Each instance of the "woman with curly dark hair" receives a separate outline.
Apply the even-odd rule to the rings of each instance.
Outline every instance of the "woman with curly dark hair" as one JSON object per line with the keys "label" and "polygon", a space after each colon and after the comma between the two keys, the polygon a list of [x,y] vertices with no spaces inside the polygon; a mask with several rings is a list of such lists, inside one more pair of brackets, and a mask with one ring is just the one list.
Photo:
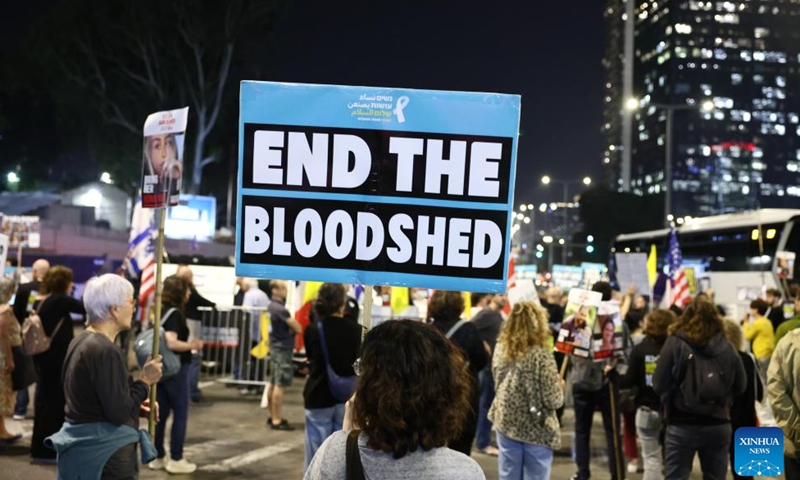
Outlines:
{"label": "woman with curly dark hair", "polygon": [[[157,424],[155,442],[158,458],[149,464],[150,468],[156,470],[166,469],[167,472],[174,474],[186,474],[194,472],[197,467],[183,458],[183,449],[187,428],[190,393],[189,386],[189,373],[192,351],[202,349],[204,343],[198,339],[188,342],[189,330],[184,313],[185,306],[191,294],[190,283],[182,277],[174,275],[164,279],[162,291],[162,324],[167,348],[179,355],[181,367],[178,373],[168,378],[162,378],[157,387],[157,399],[160,411],[159,420]],[[167,420],[171,413],[173,418],[170,441],[170,457],[167,458],[164,446],[164,439]]]}
{"label": "woman with curly dark hair", "polygon": [[74,298],[70,294],[74,286],[72,269],[62,266],[55,266],[49,269],[42,280],[39,295],[33,305],[33,309],[40,317],[46,335],[52,340],[50,349],[33,357],[38,379],[34,403],[35,407],[34,427],[31,442],[31,463],[56,463],[56,452],[44,446],[45,438],[57,432],[64,422],[66,402],[62,376],[62,371],[69,345],[74,337],[71,313],[86,314],[82,301]]}
{"label": "woman with curly dark hair", "polygon": [[695,452],[699,455],[704,478],[713,479],[725,479],[728,467],[728,452],[732,434],[730,409],[733,397],[743,393],[747,383],[745,371],[740,357],[726,338],[724,324],[714,305],[706,298],[695,298],[686,308],[678,321],[669,328],[671,334],[662,348],[652,380],[655,393],[663,400],[667,427],[664,443],[665,453],[665,477],[671,479],[689,479]]}
{"label": "woman with curly dark hair", "polygon": [[348,404],[354,426],[362,430],[335,433],[321,446],[306,472],[304,479],[346,478],[346,448],[352,446],[357,451],[366,478],[379,478],[389,480],[397,478],[425,478],[471,480],[486,479],[476,461],[445,447],[460,435],[471,407],[470,403],[472,380],[461,353],[434,328],[416,321],[398,320],[383,323],[370,331],[365,338],[361,358],[357,364],[359,376],[354,400]]}
{"label": "woman with curly dark hair", "polygon": [[363,333],[363,328],[358,324],[344,317],[346,301],[346,288],[340,283],[323,283],[314,302],[314,311],[318,319],[306,328],[304,336],[307,357],[310,364],[310,373],[304,389],[305,423],[305,467],[308,467],[315,453],[326,439],[337,430],[341,430],[345,412],[345,403],[352,393],[352,389],[342,392],[338,390],[334,384],[351,382],[354,387],[355,373],[352,365],[358,357]]}
{"label": "woman with curly dark hair", "polygon": [[450,442],[449,447],[469,456],[477,427],[477,414],[480,397],[478,376],[480,371],[489,363],[488,347],[484,343],[473,324],[460,318],[464,311],[464,299],[461,292],[439,290],[435,292],[430,301],[428,309],[428,316],[433,326],[448,338],[456,346],[461,350],[472,377],[471,407],[465,420],[461,435]]}

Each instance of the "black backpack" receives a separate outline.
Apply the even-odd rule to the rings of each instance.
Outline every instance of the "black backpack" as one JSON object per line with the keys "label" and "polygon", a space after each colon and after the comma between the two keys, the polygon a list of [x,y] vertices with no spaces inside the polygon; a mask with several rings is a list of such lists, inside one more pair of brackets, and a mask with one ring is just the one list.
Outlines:
{"label": "black backpack", "polygon": [[733,372],[726,374],[718,356],[707,355],[697,350],[683,338],[679,337],[685,345],[681,350],[680,376],[674,398],[676,406],[682,411],[703,415],[712,415],[725,407],[729,405],[734,378]]}

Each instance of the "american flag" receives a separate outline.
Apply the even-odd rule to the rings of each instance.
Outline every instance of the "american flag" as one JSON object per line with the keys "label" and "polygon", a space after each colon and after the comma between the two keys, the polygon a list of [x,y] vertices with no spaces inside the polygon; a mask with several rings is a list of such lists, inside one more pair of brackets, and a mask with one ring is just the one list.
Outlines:
{"label": "american flag", "polygon": [[670,291],[670,305],[675,305],[682,308],[691,300],[688,283],[682,265],[683,259],[676,231],[673,226],[670,231],[668,261],[669,269]]}
{"label": "american flag", "polygon": [[155,220],[154,209],[142,209],[140,196],[135,205],[133,214],[128,252],[126,256],[126,266],[132,277],[141,276],[138,304],[139,303],[140,321],[144,321],[150,299],[155,290],[155,269],[154,244]]}

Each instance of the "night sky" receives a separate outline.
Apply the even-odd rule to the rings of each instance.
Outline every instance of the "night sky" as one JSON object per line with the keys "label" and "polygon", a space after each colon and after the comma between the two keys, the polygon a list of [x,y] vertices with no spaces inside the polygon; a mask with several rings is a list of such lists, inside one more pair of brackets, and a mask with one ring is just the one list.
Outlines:
{"label": "night sky", "polygon": [[[601,166],[602,140],[600,129],[603,97],[602,48],[603,43],[602,2],[595,0],[576,2],[480,2],[473,0],[407,1],[320,1],[296,0],[286,9],[274,35],[272,48],[263,53],[264,80],[492,92],[521,94],[523,107],[515,203],[560,200],[560,188],[551,194],[538,185],[540,176],[546,173],[556,178],[578,179],[588,174],[596,179]],[[14,49],[35,17],[47,9],[54,0],[33,0],[4,6],[0,21],[0,51]],[[238,82],[229,82],[229,88],[238,88]]]}

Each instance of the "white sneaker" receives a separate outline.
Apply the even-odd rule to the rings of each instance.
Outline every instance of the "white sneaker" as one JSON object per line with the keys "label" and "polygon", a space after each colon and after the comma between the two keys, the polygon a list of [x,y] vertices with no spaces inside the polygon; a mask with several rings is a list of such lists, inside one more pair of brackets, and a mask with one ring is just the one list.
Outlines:
{"label": "white sneaker", "polygon": [[638,465],[631,462],[632,463],[628,463],[627,467],[627,471],[630,473],[637,473],[638,469]]}
{"label": "white sneaker", "polygon": [[166,471],[172,474],[187,474],[192,473],[197,470],[197,465],[190,463],[184,458],[178,461],[170,460],[166,465]]}
{"label": "white sneaker", "polygon": [[19,421],[25,420],[25,415],[22,415],[14,414],[13,417],[14,420]]}
{"label": "white sneaker", "polygon": [[167,463],[167,458],[165,457],[161,457],[163,458],[158,458],[154,460],[148,464],[148,467],[153,470],[162,470],[166,467]]}

